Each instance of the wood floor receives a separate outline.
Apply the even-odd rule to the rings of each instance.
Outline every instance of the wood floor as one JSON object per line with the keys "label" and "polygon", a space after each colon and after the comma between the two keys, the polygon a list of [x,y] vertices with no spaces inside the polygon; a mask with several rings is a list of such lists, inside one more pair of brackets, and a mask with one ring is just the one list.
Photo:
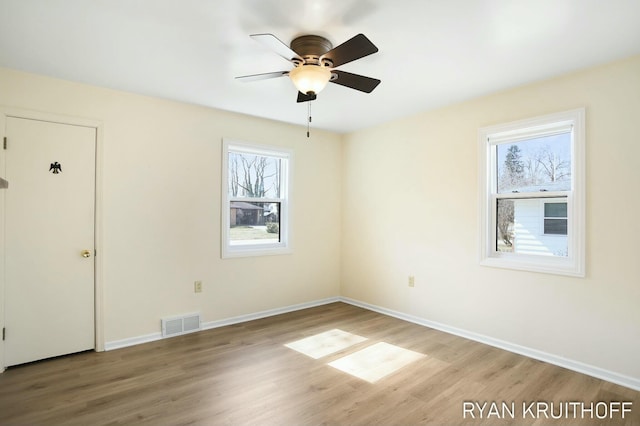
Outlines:
{"label": "wood floor", "polygon": [[[341,303],[335,303],[319,307],[103,353],[84,353],[11,368],[0,376],[0,425],[98,425],[141,424],[164,425],[192,424],[211,425],[385,425],[444,424],[495,425],[640,424],[640,392],[468,340]],[[373,383],[352,376],[327,364],[368,347],[379,341],[427,355]],[[338,352],[314,359],[283,345],[333,329],[352,333],[368,339]],[[562,419],[547,418],[535,410],[537,403],[581,402],[585,405],[572,405],[571,414],[602,401],[598,415],[611,403],[631,402],[631,413],[608,412],[605,419],[591,418],[588,411],[577,412],[577,419],[556,405],[553,412]],[[482,416],[479,408],[471,409],[471,404],[488,402]],[[513,416],[503,410],[504,406],[514,407]]]}

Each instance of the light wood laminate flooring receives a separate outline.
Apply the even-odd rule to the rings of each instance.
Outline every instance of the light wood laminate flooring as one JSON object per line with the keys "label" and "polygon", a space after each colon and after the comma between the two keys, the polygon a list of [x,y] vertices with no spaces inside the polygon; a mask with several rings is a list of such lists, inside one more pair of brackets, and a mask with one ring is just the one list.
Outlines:
{"label": "light wood laminate flooring", "polygon": [[[140,424],[163,425],[195,424],[206,425],[391,425],[444,424],[495,425],[640,424],[640,392],[472,341],[342,303],[332,304],[102,353],[87,352],[11,368],[0,376],[0,425],[121,425]],[[391,347],[411,351],[407,364],[390,373],[378,372],[371,381],[353,376],[331,365],[345,365],[365,370],[395,362],[397,352],[373,356],[371,350]],[[597,402],[631,402],[631,413],[608,413],[607,418],[572,417],[574,412]],[[572,412],[555,419],[525,408],[532,402],[582,402],[584,406],[572,406]],[[298,351],[304,345],[322,347],[316,358]],[[302,340],[317,335],[335,340],[317,342]],[[482,415],[478,406],[465,405],[488,402]],[[512,417],[504,406],[515,408]],[[555,405],[554,414],[560,415],[560,405]],[[368,356],[344,357],[362,352]]]}

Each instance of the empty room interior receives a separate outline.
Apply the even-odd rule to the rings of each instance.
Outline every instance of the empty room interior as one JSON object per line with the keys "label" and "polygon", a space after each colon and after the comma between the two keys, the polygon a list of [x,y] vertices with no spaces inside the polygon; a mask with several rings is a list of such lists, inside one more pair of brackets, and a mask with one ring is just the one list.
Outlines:
{"label": "empty room interior", "polygon": [[640,424],[640,2],[632,0],[493,1],[271,0],[102,1],[0,0],[0,329],[0,424],[406,425],[417,424]]}

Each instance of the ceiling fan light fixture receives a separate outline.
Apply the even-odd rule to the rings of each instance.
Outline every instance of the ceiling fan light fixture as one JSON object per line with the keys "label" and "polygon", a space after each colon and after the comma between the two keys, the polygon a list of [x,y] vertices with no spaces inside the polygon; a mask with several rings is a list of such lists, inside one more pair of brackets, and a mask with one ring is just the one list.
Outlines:
{"label": "ceiling fan light fixture", "polygon": [[317,94],[325,88],[331,78],[331,73],[328,68],[318,65],[302,65],[296,67],[289,72],[289,76],[297,89],[300,92],[308,95]]}

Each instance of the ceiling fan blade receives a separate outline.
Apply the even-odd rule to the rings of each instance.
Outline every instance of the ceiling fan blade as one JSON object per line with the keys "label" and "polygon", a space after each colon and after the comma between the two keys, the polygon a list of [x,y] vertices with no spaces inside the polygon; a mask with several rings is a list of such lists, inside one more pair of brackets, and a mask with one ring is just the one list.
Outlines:
{"label": "ceiling fan blade", "polygon": [[289,61],[296,59],[300,61],[304,61],[301,57],[288,46],[272,34],[268,33],[263,34],[256,34],[250,35],[251,38],[259,42],[268,48],[272,50],[284,58]]}
{"label": "ceiling fan blade", "polygon": [[289,74],[289,71],[280,71],[278,72],[274,72],[258,74],[242,76],[235,77],[235,79],[244,82],[248,82],[267,79],[276,78],[284,76]]}
{"label": "ceiling fan blade", "polygon": [[355,89],[366,93],[370,93],[377,87],[381,80],[337,70],[330,71],[338,77],[329,81],[333,83]]}
{"label": "ceiling fan blade", "polygon": [[332,67],[338,67],[349,62],[356,60],[374,53],[378,52],[378,48],[365,36],[363,34],[359,34],[326,53],[321,57],[324,59],[329,59],[333,63]]}
{"label": "ceiling fan blade", "polygon": [[317,99],[317,96],[314,94],[309,95],[301,92],[298,92],[297,102],[299,103],[304,102],[312,101]]}

